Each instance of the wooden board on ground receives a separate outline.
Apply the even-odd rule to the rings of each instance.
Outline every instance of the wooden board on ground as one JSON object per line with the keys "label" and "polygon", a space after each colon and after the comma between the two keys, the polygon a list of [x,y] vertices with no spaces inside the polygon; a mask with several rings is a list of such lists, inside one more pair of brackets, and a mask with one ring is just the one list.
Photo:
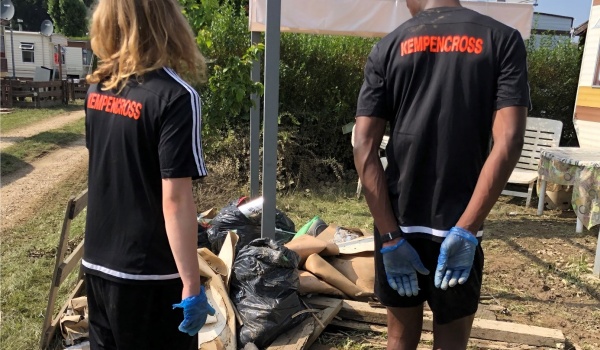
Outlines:
{"label": "wooden board on ground", "polygon": [[280,335],[267,349],[270,350],[288,350],[303,349],[308,347],[308,340],[313,332],[315,331],[315,320],[309,317],[298,326]]}
{"label": "wooden board on ground", "polygon": [[[471,338],[469,341],[469,346],[479,349],[494,350],[516,350],[537,349],[538,347],[530,345],[519,344],[512,342],[494,341]],[[375,325],[356,321],[340,320],[334,320],[330,323],[330,327],[344,330],[363,331],[381,333],[387,333],[387,326]],[[421,336],[421,342],[426,342],[430,343],[433,342],[433,334],[429,331],[424,331]]]}
{"label": "wooden board on ground", "polygon": [[298,326],[279,336],[267,349],[272,350],[297,350],[309,348],[317,339],[327,325],[329,324],[342,308],[342,299],[326,298],[322,298],[322,304],[325,308],[315,315],[319,322],[316,321],[314,317],[309,317]]}
{"label": "wooden board on ground", "polygon": [[[471,338],[473,338],[496,341],[503,341],[536,346],[556,347],[557,344],[564,344],[565,340],[565,336],[560,330],[514,323],[475,318],[471,334]],[[387,325],[387,313],[385,309],[381,308],[374,308],[367,303],[348,300],[344,300],[343,304],[338,316],[344,319],[374,324],[383,325]],[[428,331],[432,331],[433,327],[433,314],[429,311],[424,311],[423,330]],[[324,304],[320,297],[306,299],[307,303],[316,307]]]}

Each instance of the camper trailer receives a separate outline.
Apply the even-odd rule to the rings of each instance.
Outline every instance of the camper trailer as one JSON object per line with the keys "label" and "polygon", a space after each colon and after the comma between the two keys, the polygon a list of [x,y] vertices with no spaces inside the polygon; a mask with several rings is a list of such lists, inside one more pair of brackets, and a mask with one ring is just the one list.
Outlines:
{"label": "camper trailer", "polygon": [[[62,60],[62,79],[73,78],[78,79],[84,77],[88,72],[90,61],[90,50],[83,45],[70,46],[68,38],[59,34],[53,34],[50,36],[45,36],[38,32],[17,31],[13,31],[11,41],[11,30],[7,29],[4,33],[4,48],[6,60],[7,70],[1,74],[5,77],[13,77],[13,71],[16,78],[34,79],[36,76],[36,71],[45,70],[49,71],[54,78],[58,78],[59,66],[59,53]],[[14,72],[13,69],[13,53],[14,55]]]}
{"label": "camper trailer", "polygon": [[593,0],[589,18],[587,31],[579,79],[579,83],[573,120],[577,134],[579,143],[581,147],[592,148],[600,148],[600,0]]}

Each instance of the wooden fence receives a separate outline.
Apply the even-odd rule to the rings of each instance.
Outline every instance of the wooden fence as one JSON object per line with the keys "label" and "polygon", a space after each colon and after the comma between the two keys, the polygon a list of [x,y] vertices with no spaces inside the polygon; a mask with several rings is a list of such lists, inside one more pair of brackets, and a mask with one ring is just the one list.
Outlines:
{"label": "wooden fence", "polygon": [[87,91],[88,84],[82,81],[76,82],[71,80],[39,82],[24,80],[2,79],[0,82],[0,90],[1,96],[0,100],[2,108],[22,107],[23,108],[46,108],[66,104],[77,99],[84,99]]}

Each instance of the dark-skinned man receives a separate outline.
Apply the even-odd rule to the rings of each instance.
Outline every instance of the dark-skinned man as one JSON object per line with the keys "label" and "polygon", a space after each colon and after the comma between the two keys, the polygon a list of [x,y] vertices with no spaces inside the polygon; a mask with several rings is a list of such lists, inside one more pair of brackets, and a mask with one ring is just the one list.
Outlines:
{"label": "dark-skinned man", "polygon": [[[465,350],[479,300],[483,269],[483,253],[481,246],[483,222],[502,191],[520,155],[522,147],[529,100],[525,46],[519,32],[488,17],[462,7],[459,0],[407,0],[407,5],[413,17],[377,43],[371,51],[365,67],[364,82],[359,95],[355,131],[354,160],[375,225],[376,237],[376,294],[388,311],[388,350],[416,349],[422,331],[423,305],[426,300],[434,314],[434,349]],[[386,151],[388,166],[384,173],[377,151],[389,122],[390,137]]]}

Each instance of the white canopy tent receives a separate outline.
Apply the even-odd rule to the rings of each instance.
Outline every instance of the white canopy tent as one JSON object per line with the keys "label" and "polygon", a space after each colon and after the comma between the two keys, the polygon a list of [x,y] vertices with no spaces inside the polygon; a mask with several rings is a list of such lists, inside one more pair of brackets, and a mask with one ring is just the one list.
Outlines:
{"label": "white canopy tent", "polygon": [[[262,237],[274,238],[275,232],[277,140],[279,93],[279,64],[280,32],[361,36],[366,37],[383,37],[411,17],[405,0],[250,0],[249,26],[252,43],[258,43],[260,39],[259,32],[265,32],[264,103],[263,132],[263,158],[262,195],[264,199],[262,221]],[[532,26],[533,4],[480,1],[463,1],[461,5],[493,18],[518,30],[524,39],[529,38]],[[259,175],[260,103],[257,95],[252,95],[254,106],[251,110],[250,120],[250,197],[258,197]],[[252,69],[251,76],[254,81],[260,81],[260,62],[255,62]]]}
{"label": "white canopy tent", "polygon": [[[411,18],[405,0],[281,0],[281,7],[280,28],[281,32],[344,35],[367,37],[382,37],[389,33],[401,24]],[[520,31],[524,39],[528,39],[532,28],[533,8],[532,4],[519,3],[469,1],[463,1],[461,5],[493,18]],[[251,31],[265,32],[267,17],[267,0],[251,0],[249,18]]]}

